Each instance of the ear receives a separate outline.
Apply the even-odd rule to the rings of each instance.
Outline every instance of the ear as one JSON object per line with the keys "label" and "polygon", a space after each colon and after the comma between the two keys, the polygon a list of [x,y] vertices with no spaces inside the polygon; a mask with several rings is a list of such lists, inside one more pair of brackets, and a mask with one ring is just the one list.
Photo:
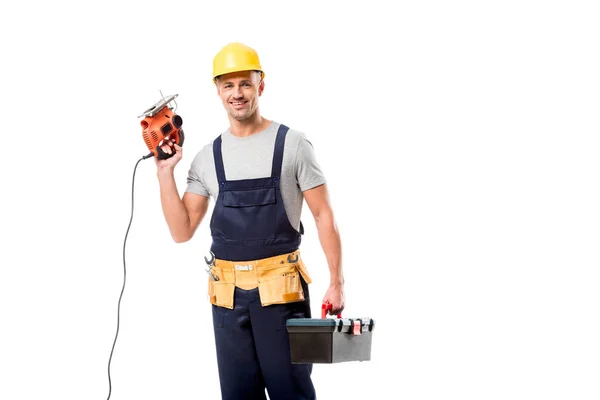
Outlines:
{"label": "ear", "polygon": [[265,85],[265,81],[263,80],[262,79],[259,85],[259,89],[258,92],[259,96],[261,96],[264,90]]}

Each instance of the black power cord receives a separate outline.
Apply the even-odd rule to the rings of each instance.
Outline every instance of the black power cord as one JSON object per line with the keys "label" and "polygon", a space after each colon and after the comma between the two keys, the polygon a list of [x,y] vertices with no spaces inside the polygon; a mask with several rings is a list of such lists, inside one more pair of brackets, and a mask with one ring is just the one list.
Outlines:
{"label": "black power cord", "polygon": [[123,285],[118,302],[117,325],[116,333],[109,359],[108,366],[109,393],[107,399],[109,400],[111,395],[112,389],[112,385],[110,371],[110,367],[113,354],[115,346],[119,331],[120,321],[120,311],[121,301],[125,287],[126,281],[126,271],[125,248],[128,235],[131,225],[133,219],[134,203],[134,192],[135,176],[138,165],[142,160],[152,157],[154,153],[149,153],[148,155],[144,156],[137,161],[134,168],[132,180],[131,208],[131,214],[128,226],[126,232],[123,244],[123,266],[124,270],[123,281]]}

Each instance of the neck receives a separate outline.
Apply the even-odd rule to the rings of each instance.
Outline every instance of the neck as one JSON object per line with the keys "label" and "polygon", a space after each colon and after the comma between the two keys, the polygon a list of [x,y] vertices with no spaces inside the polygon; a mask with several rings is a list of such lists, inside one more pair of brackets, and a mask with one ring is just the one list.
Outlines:
{"label": "neck", "polygon": [[246,119],[241,121],[230,117],[230,131],[234,136],[241,137],[246,137],[264,130],[268,127],[271,121],[263,118],[258,112]]}

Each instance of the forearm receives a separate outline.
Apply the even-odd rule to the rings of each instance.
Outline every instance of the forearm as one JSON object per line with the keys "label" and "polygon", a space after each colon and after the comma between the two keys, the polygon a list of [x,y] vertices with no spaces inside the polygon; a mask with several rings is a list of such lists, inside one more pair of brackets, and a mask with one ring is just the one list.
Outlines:
{"label": "forearm", "polygon": [[182,200],[179,195],[174,177],[173,170],[169,169],[159,169],[157,175],[159,180],[161,204],[164,216],[170,231],[171,235],[175,242],[185,242],[191,238],[190,227],[190,220],[188,212]]}
{"label": "forearm", "polygon": [[342,263],[342,252],[340,235],[332,215],[328,214],[319,216],[316,221],[316,225],[318,232],[319,239],[327,261],[330,273],[330,285],[343,286],[344,282]]}

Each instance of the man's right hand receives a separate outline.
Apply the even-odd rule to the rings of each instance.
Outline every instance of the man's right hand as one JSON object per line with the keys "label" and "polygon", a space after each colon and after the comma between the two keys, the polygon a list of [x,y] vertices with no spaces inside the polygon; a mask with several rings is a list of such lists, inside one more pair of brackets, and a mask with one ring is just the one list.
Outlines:
{"label": "man's right hand", "polygon": [[175,154],[167,159],[158,159],[156,156],[154,159],[158,170],[174,170],[175,166],[182,158],[182,147],[175,143],[174,139],[171,139],[171,142],[169,144],[165,144],[161,147],[162,151],[168,154]]}

